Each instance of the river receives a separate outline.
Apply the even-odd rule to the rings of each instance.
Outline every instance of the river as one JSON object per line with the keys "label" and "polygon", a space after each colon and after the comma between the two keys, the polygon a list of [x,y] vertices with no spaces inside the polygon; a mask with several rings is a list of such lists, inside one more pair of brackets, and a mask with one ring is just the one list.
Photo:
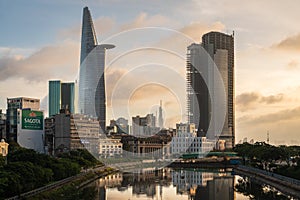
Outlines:
{"label": "river", "polygon": [[261,185],[249,179],[249,177],[242,177],[233,174],[231,169],[201,169],[197,168],[189,169],[178,169],[164,168],[159,170],[149,169],[145,169],[134,172],[115,173],[95,180],[84,188],[84,192],[88,192],[93,199],[102,200],[180,200],[194,200],[198,199],[211,200],[236,200],[261,199],[265,200],[288,199],[293,199],[293,198],[285,195],[271,187],[265,185]]}

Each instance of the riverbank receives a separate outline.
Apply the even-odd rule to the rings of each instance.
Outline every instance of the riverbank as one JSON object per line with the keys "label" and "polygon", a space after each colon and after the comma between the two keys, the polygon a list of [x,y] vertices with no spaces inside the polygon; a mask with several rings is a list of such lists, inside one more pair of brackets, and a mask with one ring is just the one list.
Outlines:
{"label": "riverbank", "polygon": [[2,199],[9,198],[36,191],[41,188],[50,188],[59,184],[57,183],[63,184],[81,176],[81,171],[88,171],[85,169],[92,169],[97,166],[104,166],[100,162],[95,159],[90,153],[85,150],[76,150],[61,154],[56,157],[38,153],[30,149],[26,149],[21,147],[16,144],[11,144],[9,147],[9,152],[7,156],[7,162],[0,163],[0,200]]}
{"label": "riverbank", "polygon": [[[21,197],[22,198],[25,198],[29,200],[33,200],[46,199],[50,200],[65,199],[90,199],[89,195],[92,195],[92,193],[89,193],[84,190],[80,189],[99,178],[106,176],[113,173],[117,172],[117,170],[107,167],[100,167],[102,168],[95,169],[91,169],[76,176],[69,181],[63,184],[58,183],[56,186],[49,188],[46,187],[37,189],[36,188],[37,192],[36,194],[35,191],[31,191],[31,194],[22,194]],[[20,199],[20,198],[16,198],[16,199]]]}
{"label": "riverbank", "polygon": [[282,176],[271,172],[269,172],[255,168],[246,166],[235,166],[233,169],[234,173],[241,176],[245,176],[250,177],[250,180],[253,180],[259,183],[266,184],[270,185],[288,195],[290,195],[296,198],[300,198],[300,181],[298,180],[287,177]]}

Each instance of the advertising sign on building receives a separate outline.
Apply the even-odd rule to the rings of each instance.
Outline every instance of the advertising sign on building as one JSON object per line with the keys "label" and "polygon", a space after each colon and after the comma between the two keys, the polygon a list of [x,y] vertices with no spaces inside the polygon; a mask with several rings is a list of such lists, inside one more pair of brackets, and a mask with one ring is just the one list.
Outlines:
{"label": "advertising sign on building", "polygon": [[22,129],[31,130],[43,130],[43,112],[39,111],[26,110],[22,110]]}
{"label": "advertising sign on building", "polygon": [[18,128],[17,135],[17,141],[20,146],[25,148],[32,149],[38,152],[43,153],[44,151],[44,120],[43,115],[44,117],[43,111],[27,109],[18,109],[18,121],[17,130]]}

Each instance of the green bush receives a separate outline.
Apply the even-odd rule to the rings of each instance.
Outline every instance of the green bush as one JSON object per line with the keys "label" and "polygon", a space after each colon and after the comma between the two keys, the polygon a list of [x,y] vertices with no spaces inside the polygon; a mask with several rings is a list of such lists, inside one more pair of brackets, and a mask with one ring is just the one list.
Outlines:
{"label": "green bush", "polygon": [[53,181],[57,181],[80,173],[80,169],[93,166],[99,163],[88,151],[84,150],[78,150],[67,153],[62,154],[59,158],[55,158],[47,155],[38,153],[33,150],[19,147],[17,144],[10,145],[9,153],[7,159],[8,162],[6,166],[4,160],[0,160],[0,199],[9,197],[23,193],[48,184]]}

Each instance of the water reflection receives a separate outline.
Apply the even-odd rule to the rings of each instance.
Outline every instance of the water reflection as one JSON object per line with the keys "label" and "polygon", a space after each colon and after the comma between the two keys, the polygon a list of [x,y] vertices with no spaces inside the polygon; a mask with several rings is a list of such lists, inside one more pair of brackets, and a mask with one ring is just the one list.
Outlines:
{"label": "water reflection", "polygon": [[217,199],[230,200],[234,199],[234,194],[233,190],[234,186],[234,177],[228,172],[219,172],[215,173],[191,170],[182,170],[178,171],[171,171],[173,185],[176,186],[176,190],[177,194],[186,194],[191,199],[202,199],[213,200]]}
{"label": "water reflection", "polygon": [[163,200],[194,200],[198,199],[213,200],[233,200],[256,199],[288,199],[290,198],[275,194],[277,191],[269,192],[265,195],[266,186],[262,186],[257,184],[252,183],[250,184],[247,179],[232,175],[231,170],[217,169],[175,169],[166,168],[158,170],[150,169],[145,169],[131,173],[119,173],[106,176],[95,181],[89,185],[85,189],[90,188],[86,191],[91,191],[94,187],[95,197],[90,199],[105,200],[117,200],[121,199],[130,200],[136,199],[140,200],[144,199]]}
{"label": "water reflection", "polygon": [[210,200],[221,199],[230,200],[234,199],[234,194],[233,190],[234,184],[234,176],[232,176],[230,172],[226,172],[221,170],[215,170],[214,172],[206,170],[184,169],[186,170],[176,170],[168,168],[167,168],[157,170],[151,169],[145,169],[131,173],[118,173],[101,178],[97,180],[88,187],[94,186],[96,189],[96,199],[102,200],[111,199],[186,199],[206,199]]}

